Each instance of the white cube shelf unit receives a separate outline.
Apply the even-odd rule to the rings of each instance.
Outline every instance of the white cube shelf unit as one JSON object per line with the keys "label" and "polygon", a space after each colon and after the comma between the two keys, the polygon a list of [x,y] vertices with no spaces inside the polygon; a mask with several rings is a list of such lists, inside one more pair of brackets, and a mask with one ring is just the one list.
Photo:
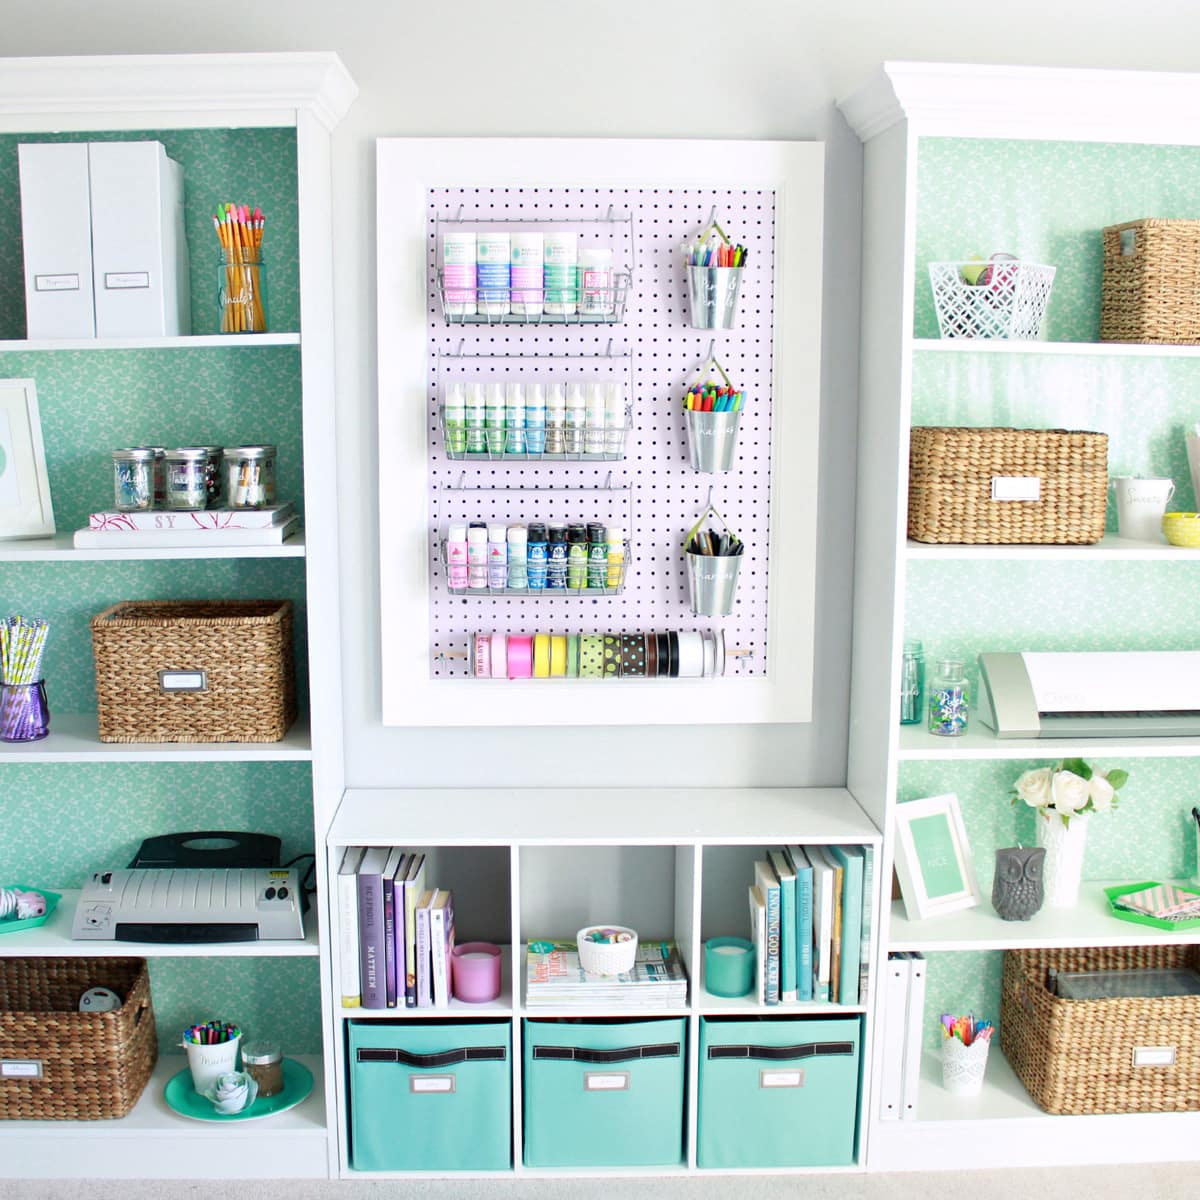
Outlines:
{"label": "white cube shelf unit", "polygon": [[[1183,838],[1198,740],[1179,737],[1003,741],[974,720],[966,736],[951,739],[899,724],[899,669],[904,639],[920,638],[928,655],[968,659],[988,650],[1193,649],[1192,605],[1200,564],[1195,551],[1119,538],[1113,526],[1097,546],[926,546],[906,539],[909,436],[912,425],[1064,427],[1108,432],[1110,474],[1175,476],[1179,490],[1174,508],[1195,507],[1180,431],[1193,423],[1195,346],[1100,343],[1101,228],[1145,216],[1195,217],[1200,131],[1191,117],[1200,101],[1200,76],[944,64],[890,63],[840,107],[865,144],[863,282],[852,706],[847,787],[885,833],[880,876],[891,878],[897,806],[921,795],[958,791],[984,897],[990,894],[992,863],[977,850],[1031,838],[1033,815],[1009,806],[1007,789],[1022,770],[1074,755],[1130,766],[1141,788],[1120,812],[1093,822],[1083,893],[1075,910],[1044,910],[1027,923],[1000,921],[989,905],[913,922],[899,904],[882,906],[876,972],[890,951],[919,950],[927,956],[926,1069],[915,1121],[880,1119],[878,1103],[866,1102],[868,1170],[890,1170],[1200,1159],[1200,1113],[1052,1116],[1037,1108],[994,1042],[981,1097],[963,1100],[943,1092],[935,1046],[938,1014],[950,1007],[1000,1020],[998,956],[1007,948],[1100,946],[1197,939],[1114,921],[1104,910],[1103,882],[1182,877],[1196,867]],[[998,251],[1058,266],[1041,341],[938,339],[927,265]],[[883,1056],[877,1044],[870,1069],[878,1094]]]}
{"label": "white cube shelf unit", "polygon": [[[702,986],[702,942],[711,936],[746,935],[749,922],[747,894],[754,863],[768,849],[793,843],[879,845],[879,833],[845,789],[574,789],[348,790],[328,833],[329,872],[336,872],[347,846],[391,845],[426,853],[427,884],[454,890],[456,941],[487,940],[504,946],[501,996],[494,1002],[476,1005],[453,1000],[448,1008],[338,1009],[339,1027],[349,1020],[442,1021],[474,1017],[513,1021],[513,1045],[519,1048],[521,1019],[683,1017],[688,1023],[686,1158],[673,1171],[695,1170],[699,1026],[701,1016],[788,1017],[863,1015],[865,1048],[871,1041],[866,1006],[813,1003],[766,1006],[709,995]],[[524,993],[525,945],[536,938],[571,940],[584,924],[601,923],[631,926],[643,937],[677,942],[689,979],[688,1000],[676,1009],[530,1006]],[[522,1164],[520,1053],[513,1053],[514,1175],[607,1174],[606,1170],[530,1168]],[[389,1173],[353,1169],[347,1107],[341,1108],[341,1171],[346,1178],[387,1178]],[[345,1058],[335,1058],[339,1097],[348,1105]]]}

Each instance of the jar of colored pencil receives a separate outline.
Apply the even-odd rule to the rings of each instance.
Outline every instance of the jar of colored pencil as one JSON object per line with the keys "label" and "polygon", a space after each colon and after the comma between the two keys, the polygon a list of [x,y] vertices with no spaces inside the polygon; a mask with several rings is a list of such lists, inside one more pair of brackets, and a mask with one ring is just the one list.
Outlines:
{"label": "jar of colored pencil", "polygon": [[218,289],[221,333],[258,333],[267,331],[266,268],[262,248],[265,219],[259,207],[251,211],[248,205],[229,203],[219,207],[213,219],[220,246],[218,273]]}

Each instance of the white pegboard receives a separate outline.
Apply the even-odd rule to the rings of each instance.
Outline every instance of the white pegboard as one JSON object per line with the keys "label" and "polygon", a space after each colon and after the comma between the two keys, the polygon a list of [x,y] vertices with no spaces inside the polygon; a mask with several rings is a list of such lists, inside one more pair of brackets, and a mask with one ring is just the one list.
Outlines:
{"label": "white pegboard", "polygon": [[[468,676],[466,653],[471,632],[606,632],[723,628],[728,647],[751,652],[729,660],[726,674],[765,675],[767,658],[775,239],[775,195],[773,189],[577,188],[429,188],[427,193],[428,527],[430,674],[438,679]],[[545,228],[545,222],[576,222],[581,239],[613,247],[615,266],[632,270],[632,285],[622,324],[581,325],[545,317],[541,324],[471,324],[445,320],[437,285],[438,231],[450,217],[478,229],[500,222],[530,222],[513,228]],[[448,378],[584,379],[618,377],[627,373],[632,422],[624,462],[458,461],[444,454],[439,412]],[[627,526],[632,540],[624,593],[600,597],[547,593],[544,597],[452,596],[447,590],[440,546],[450,520],[603,520]],[[700,475],[688,465],[682,399],[714,344],[720,363],[746,396],[733,472]],[[690,328],[682,247],[707,225],[714,207],[724,231],[749,249],[735,329],[711,331]],[[734,611],[728,618],[696,618],[689,609],[682,551],[683,538],[705,507],[710,487],[716,507],[747,544]],[[596,491],[611,476],[614,485],[628,485],[630,491]]]}

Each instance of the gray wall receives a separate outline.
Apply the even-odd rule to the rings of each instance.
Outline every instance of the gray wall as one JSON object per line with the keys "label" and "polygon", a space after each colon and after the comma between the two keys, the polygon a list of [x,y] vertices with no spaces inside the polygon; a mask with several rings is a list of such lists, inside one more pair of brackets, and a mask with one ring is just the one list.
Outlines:
{"label": "gray wall", "polygon": [[[832,105],[886,58],[1196,69],[1200,12],[1186,3],[1143,2],[1136,16],[1116,0],[1011,1],[1005,5],[846,0],[751,0],[734,6],[707,0],[623,0],[586,6],[566,0],[460,0],[419,6],[400,0],[264,0],[232,10],[177,0],[41,0],[33,5],[6,4],[0,51],[5,55],[329,49],[339,52],[361,88],[357,104],[335,134],[335,198],[346,230],[337,261],[340,475],[362,483],[341,501],[347,775],[351,785],[520,785],[546,782],[541,760],[581,764],[569,777],[574,784],[819,785],[844,781],[848,689],[862,152]],[[827,144],[825,274],[816,665],[814,721],[805,726],[572,730],[420,731],[384,729],[379,722],[374,221],[373,140],[386,135],[693,137],[823,139]],[[682,81],[716,57],[708,49],[719,42],[730,48],[701,90]],[[467,740],[487,776],[468,769]],[[707,750],[718,733],[723,747],[719,760]],[[1172,36],[1150,36],[1161,17]]]}

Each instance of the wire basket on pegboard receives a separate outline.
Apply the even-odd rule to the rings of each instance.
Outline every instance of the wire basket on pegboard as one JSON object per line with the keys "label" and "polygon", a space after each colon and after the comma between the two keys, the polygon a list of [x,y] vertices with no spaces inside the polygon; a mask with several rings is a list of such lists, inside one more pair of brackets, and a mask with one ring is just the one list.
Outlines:
{"label": "wire basket on pegboard", "polygon": [[1031,340],[1038,338],[1046,311],[1056,271],[1056,267],[994,256],[991,262],[933,262],[928,265],[941,338],[981,338]]}

